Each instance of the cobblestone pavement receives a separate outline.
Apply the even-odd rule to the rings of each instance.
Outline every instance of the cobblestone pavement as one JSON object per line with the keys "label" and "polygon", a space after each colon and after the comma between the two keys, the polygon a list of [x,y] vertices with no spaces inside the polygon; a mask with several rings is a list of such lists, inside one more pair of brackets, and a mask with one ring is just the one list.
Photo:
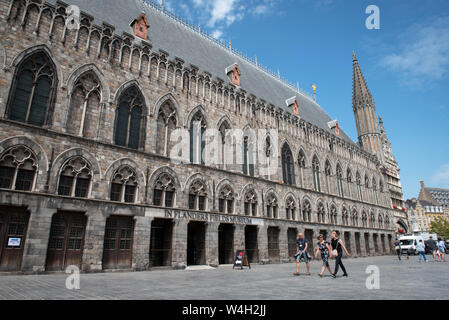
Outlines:
{"label": "cobblestone pavement", "polygon": [[[321,266],[320,261],[312,261],[311,266],[312,276],[303,275],[294,277],[295,264],[252,265],[252,270],[232,270],[232,267],[224,266],[214,270],[162,270],[142,272],[114,272],[91,274],[81,274],[80,290],[68,290],[65,286],[67,274],[29,275],[0,275],[0,299],[172,299],[193,300],[202,299],[213,300],[236,299],[264,300],[289,299],[447,299],[449,295],[449,263],[436,262],[419,263],[416,256],[408,260],[399,261],[394,256],[351,259],[343,260],[349,274],[348,278],[339,277],[335,280],[328,276],[321,278],[317,275]],[[365,271],[369,265],[378,265],[380,272],[380,290],[370,290],[366,289],[366,281],[369,275]],[[301,272],[306,272],[303,264]]]}

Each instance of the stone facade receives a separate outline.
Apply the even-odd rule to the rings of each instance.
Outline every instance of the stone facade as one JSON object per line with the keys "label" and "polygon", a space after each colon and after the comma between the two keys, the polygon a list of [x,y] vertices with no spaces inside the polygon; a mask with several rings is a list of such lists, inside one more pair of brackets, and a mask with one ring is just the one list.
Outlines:
{"label": "stone facade", "polygon": [[[54,7],[40,1],[18,1],[0,0],[0,157],[16,146],[24,146],[34,157],[35,174],[30,190],[19,190],[14,186],[0,190],[0,207],[4,213],[11,208],[24,208],[30,213],[19,271],[45,272],[52,220],[56,212],[80,212],[87,216],[80,267],[85,271],[101,271],[108,217],[127,216],[133,219],[131,270],[144,270],[151,267],[150,244],[159,240],[151,236],[157,220],[167,219],[173,222],[163,232],[172,229],[168,251],[169,259],[161,265],[184,267],[188,262],[189,226],[192,221],[205,222],[203,264],[218,265],[220,252],[220,224],[233,224],[232,240],[232,250],[244,249],[246,226],[256,226],[257,236],[254,261],[263,263],[289,261],[287,233],[289,228],[306,233],[313,242],[320,233],[338,229],[354,256],[360,256],[390,253],[397,220],[391,205],[388,189],[382,187],[385,176],[377,157],[344,140],[252,96],[229,82],[215,80],[206,72],[200,75],[193,66],[186,66],[181,58],[170,58],[169,52],[153,52],[150,44],[129,34],[113,35],[113,27],[105,23],[101,26],[92,25],[92,17],[82,14],[80,31],[65,28],[65,4],[59,3]],[[177,164],[166,157],[170,146],[161,148],[158,144],[164,141],[164,132],[179,128],[189,129],[193,119],[200,114],[206,127],[218,129],[225,121],[229,128],[276,129],[279,136],[279,164],[283,163],[281,147],[288,145],[294,158],[292,184],[284,183],[281,164],[275,175],[263,176],[257,164],[253,175],[242,173],[242,165],[211,166],[192,163]],[[12,100],[18,83],[18,73],[25,60],[37,54],[47,58],[53,70],[53,97],[42,126],[11,119]],[[117,145],[117,114],[122,97],[130,88],[138,92],[142,99],[138,148]],[[61,173],[72,159],[82,159],[88,168],[89,182],[85,197],[61,194]],[[136,189],[131,202],[111,201],[113,182],[119,168],[130,168],[133,173],[133,185]],[[155,205],[158,185],[163,175],[169,178],[170,190],[174,190],[173,202],[169,206]],[[188,209],[192,187],[198,180],[202,183],[205,200],[204,210]],[[227,212],[220,212],[220,192],[226,185],[232,192],[232,208]],[[245,214],[245,197],[249,189],[256,195],[255,210],[250,216]],[[356,175],[377,182],[377,190],[369,184],[357,185]],[[269,227],[279,228],[279,239],[267,239]],[[276,214],[268,214],[267,199],[276,200]],[[295,213],[287,217],[286,202],[293,198]],[[312,166],[317,169],[320,188],[316,188]],[[162,114],[168,110],[174,111],[174,121]],[[337,168],[343,169],[344,179],[337,179]],[[270,257],[269,250],[278,250],[277,258]],[[166,201],[168,188],[164,185],[161,189]],[[94,94],[79,96],[87,90]],[[87,75],[92,78],[82,82]]]}

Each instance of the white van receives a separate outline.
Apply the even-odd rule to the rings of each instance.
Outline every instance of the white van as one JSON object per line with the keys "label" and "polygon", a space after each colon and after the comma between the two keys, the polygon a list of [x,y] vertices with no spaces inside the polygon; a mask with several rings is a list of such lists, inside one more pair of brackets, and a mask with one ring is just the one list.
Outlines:
{"label": "white van", "polygon": [[402,254],[406,254],[409,249],[412,248],[415,255],[416,254],[417,254],[416,250],[416,246],[421,239],[424,245],[424,240],[422,236],[412,235],[404,235],[399,238],[399,240],[401,244],[401,248]]}

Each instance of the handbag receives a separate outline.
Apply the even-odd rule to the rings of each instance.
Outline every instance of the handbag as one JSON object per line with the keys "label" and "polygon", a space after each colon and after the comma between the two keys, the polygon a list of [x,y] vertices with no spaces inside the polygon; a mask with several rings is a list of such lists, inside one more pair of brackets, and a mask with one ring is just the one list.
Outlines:
{"label": "handbag", "polygon": [[337,257],[338,256],[338,252],[337,249],[333,249],[335,250],[332,250],[332,255],[333,257]]}

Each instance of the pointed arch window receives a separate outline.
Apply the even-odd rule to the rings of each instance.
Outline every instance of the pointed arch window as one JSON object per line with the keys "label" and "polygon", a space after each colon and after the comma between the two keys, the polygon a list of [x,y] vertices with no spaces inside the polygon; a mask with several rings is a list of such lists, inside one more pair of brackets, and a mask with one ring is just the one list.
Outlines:
{"label": "pointed arch window", "polygon": [[323,203],[320,202],[318,206],[317,214],[318,222],[321,223],[325,223],[325,209]]}
{"label": "pointed arch window", "polygon": [[342,214],[342,216],[343,224],[347,226],[349,225],[349,214],[347,209],[345,208],[347,207],[343,207]]}
{"label": "pointed arch window", "polygon": [[32,151],[24,146],[15,146],[7,150],[0,158],[0,188],[24,191],[31,191],[33,188],[37,170],[37,163],[36,158]]}
{"label": "pointed arch window", "polygon": [[243,141],[243,174],[248,175],[252,177],[254,177],[254,144],[250,136],[244,136]]}
{"label": "pointed arch window", "polygon": [[205,211],[206,209],[207,196],[206,187],[204,183],[200,180],[196,180],[191,186],[189,190],[189,209],[194,210]]}
{"label": "pointed arch window", "polygon": [[190,124],[190,162],[197,164],[205,164],[204,158],[205,142],[205,133],[207,126],[203,113],[199,110],[193,117]]}
{"label": "pointed arch window", "polygon": [[375,222],[375,217],[374,213],[371,213],[370,216],[370,227],[373,228],[374,228],[376,223]]}
{"label": "pointed arch window", "polygon": [[50,112],[53,106],[57,85],[57,80],[56,71],[54,65],[45,52],[38,52],[28,57],[19,65],[14,79],[11,98],[8,105],[8,119],[38,126],[42,126],[48,123]]}
{"label": "pointed arch window", "polygon": [[305,178],[306,160],[305,154],[303,150],[300,150],[299,154],[298,155],[299,176],[300,184],[301,187],[304,187],[305,183],[304,184]]}
{"label": "pointed arch window", "polygon": [[88,72],[80,77],[76,82],[72,91],[69,115],[67,123],[67,131],[72,134],[92,138],[96,137],[98,125],[98,120],[97,116],[99,113],[101,97],[101,85],[97,76],[92,72]]}
{"label": "pointed arch window", "polygon": [[311,218],[312,210],[310,202],[308,200],[304,200],[303,203],[303,211],[302,209],[303,217],[303,221],[307,222],[311,222]]}
{"label": "pointed arch window", "polygon": [[328,194],[331,194],[331,182],[332,170],[330,162],[327,159],[325,165],[325,170],[326,182],[327,190]]}
{"label": "pointed arch window", "polygon": [[362,187],[362,183],[361,178],[359,172],[357,172],[356,177],[356,181],[357,187],[358,197],[360,201],[363,201]]}
{"label": "pointed arch window", "polygon": [[58,193],[59,195],[83,198],[87,198],[89,194],[90,190],[91,182],[93,174],[89,164],[84,158],[80,157],[75,157],[66,162],[61,171],[58,187]]}
{"label": "pointed arch window", "polygon": [[219,204],[219,212],[221,213],[225,213],[232,214],[234,211],[234,193],[232,189],[229,185],[225,185],[227,186],[222,187],[219,193],[219,200],[218,198]]}
{"label": "pointed arch window", "polygon": [[336,225],[337,223],[337,209],[333,204],[330,209],[330,218],[331,224]]}
{"label": "pointed arch window", "polygon": [[295,200],[291,197],[289,197],[286,202],[286,219],[289,220],[296,220],[296,205]]}
{"label": "pointed arch window", "polygon": [[231,128],[230,124],[226,121],[223,121],[220,126],[219,129],[220,136],[221,140],[221,148],[220,152],[221,152],[220,158],[221,162],[221,166],[224,170],[226,167],[229,154],[228,156],[226,152],[230,148],[228,147],[232,147],[232,139],[230,134],[229,136],[229,131]]}
{"label": "pointed arch window", "polygon": [[129,166],[124,166],[116,171],[113,177],[111,185],[110,196],[111,201],[115,201],[129,203],[134,203],[136,200],[137,187],[138,185],[135,171]]}
{"label": "pointed arch window", "polygon": [[177,112],[174,106],[169,102],[165,102],[160,108],[158,113],[157,124],[156,147],[156,153],[165,156],[169,156],[169,151],[171,150],[170,139],[172,133],[176,128],[178,123],[178,119]]}
{"label": "pointed arch window", "polygon": [[365,176],[365,197],[363,197],[367,200],[365,201],[369,201],[370,199],[369,191],[370,189],[370,182],[368,176]]}
{"label": "pointed arch window", "polygon": [[276,197],[272,192],[267,198],[267,206],[266,204],[267,210],[267,217],[272,218],[278,218],[278,202]]}
{"label": "pointed arch window", "polygon": [[372,180],[372,186],[375,199],[375,204],[378,205],[379,203],[378,198],[379,200],[378,196],[377,183],[374,177]]}
{"label": "pointed arch window", "polygon": [[153,192],[153,205],[158,206],[173,207],[175,202],[175,183],[173,177],[165,173],[160,175],[156,181]]}
{"label": "pointed arch window", "polygon": [[352,184],[353,180],[352,176],[352,172],[350,168],[348,168],[347,171],[347,180],[348,188],[348,192],[350,199],[352,196],[352,195],[353,189],[352,191],[353,186]]}
{"label": "pointed arch window", "polygon": [[257,196],[254,190],[251,189],[246,192],[244,199],[244,211],[246,216],[257,216]]}
{"label": "pointed arch window", "polygon": [[285,143],[282,149],[282,161],[283,179],[284,183],[290,185],[295,185],[294,164],[292,153],[289,146]]}
{"label": "pointed arch window", "polygon": [[352,221],[352,226],[358,226],[358,214],[356,210],[353,210],[352,213],[352,217],[351,215]]}
{"label": "pointed arch window", "polygon": [[368,225],[368,220],[366,212],[362,212],[362,226],[366,228]]}
{"label": "pointed arch window", "polygon": [[116,111],[115,144],[134,149],[138,149],[143,147],[144,119],[144,114],[145,106],[143,97],[139,89],[135,86],[131,86],[122,93],[118,102],[118,107]]}
{"label": "pointed arch window", "polygon": [[382,229],[383,227],[384,229],[383,219],[382,215],[379,215],[378,222],[378,227]]}
{"label": "pointed arch window", "polygon": [[316,156],[313,158],[312,165],[313,180],[314,186],[314,190],[318,192],[321,192],[320,177],[320,166],[318,158]]}
{"label": "pointed arch window", "polygon": [[338,194],[340,197],[344,197],[343,180],[343,173],[340,165],[338,164],[336,169],[337,183],[337,188]]}

